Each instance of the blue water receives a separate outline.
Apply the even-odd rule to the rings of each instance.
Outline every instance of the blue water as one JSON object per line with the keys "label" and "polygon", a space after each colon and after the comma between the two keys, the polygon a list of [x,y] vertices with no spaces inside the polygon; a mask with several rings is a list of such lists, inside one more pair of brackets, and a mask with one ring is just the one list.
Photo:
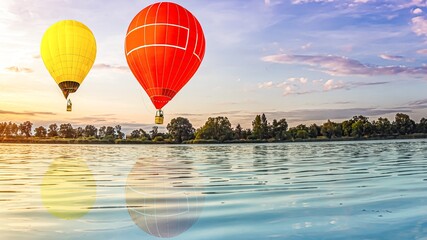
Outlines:
{"label": "blue water", "polygon": [[178,239],[415,239],[427,239],[427,140],[399,140],[392,141],[334,142],[261,144],[203,145],[40,145],[0,144],[0,239],[159,239],[163,238]]}

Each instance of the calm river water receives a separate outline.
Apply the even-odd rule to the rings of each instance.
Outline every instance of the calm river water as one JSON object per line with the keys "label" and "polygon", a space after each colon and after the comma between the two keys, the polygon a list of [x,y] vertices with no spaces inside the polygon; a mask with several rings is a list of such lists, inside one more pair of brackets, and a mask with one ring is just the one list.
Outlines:
{"label": "calm river water", "polygon": [[427,140],[400,140],[394,141],[333,142],[303,143],[212,145],[50,145],[0,144],[0,239],[186,239],[369,239],[427,239]]}

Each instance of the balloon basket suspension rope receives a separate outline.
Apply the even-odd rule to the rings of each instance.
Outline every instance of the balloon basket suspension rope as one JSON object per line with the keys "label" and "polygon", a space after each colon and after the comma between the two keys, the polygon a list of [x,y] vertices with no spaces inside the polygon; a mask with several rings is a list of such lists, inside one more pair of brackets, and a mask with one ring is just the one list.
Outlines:
{"label": "balloon basket suspension rope", "polygon": [[160,108],[159,110],[157,110],[155,117],[155,124],[163,124],[164,119],[163,112]]}
{"label": "balloon basket suspension rope", "polygon": [[68,112],[71,112],[72,110],[72,103],[70,99],[68,99],[67,102],[67,108],[66,108]]}

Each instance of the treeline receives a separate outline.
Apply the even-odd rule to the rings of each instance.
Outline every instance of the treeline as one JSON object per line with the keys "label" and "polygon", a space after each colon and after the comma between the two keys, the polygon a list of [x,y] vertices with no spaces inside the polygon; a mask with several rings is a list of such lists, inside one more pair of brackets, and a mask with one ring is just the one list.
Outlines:
{"label": "treeline", "polygon": [[195,129],[187,118],[179,117],[173,119],[166,125],[167,133],[159,132],[156,125],[149,132],[142,129],[136,129],[126,136],[123,132],[121,125],[96,127],[92,125],[74,128],[70,123],[62,124],[51,124],[47,128],[40,126],[32,130],[33,124],[29,121],[18,124],[10,122],[0,122],[0,141],[7,142],[57,142],[80,143],[193,143],[252,142],[300,141],[336,139],[337,140],[370,139],[404,138],[413,137],[427,137],[427,119],[423,118],[417,123],[411,119],[407,114],[397,113],[393,121],[381,117],[371,122],[367,117],[360,115],[341,122],[333,122],[329,120],[320,125],[314,124],[309,125],[301,124],[295,127],[288,128],[288,124],[285,118],[269,122],[264,114],[257,115],[252,122],[252,128],[243,129],[239,123],[233,128],[227,117],[210,117],[201,128]]}

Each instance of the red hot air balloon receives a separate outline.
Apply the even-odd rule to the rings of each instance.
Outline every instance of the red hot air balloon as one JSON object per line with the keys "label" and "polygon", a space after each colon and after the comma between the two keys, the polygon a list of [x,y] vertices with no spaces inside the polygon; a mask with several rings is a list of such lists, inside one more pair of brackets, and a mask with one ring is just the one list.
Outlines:
{"label": "red hot air balloon", "polygon": [[156,119],[157,124],[163,124],[163,113],[161,109],[170,101],[191,78],[195,73],[199,67],[203,59],[205,51],[205,37],[201,26],[197,19],[186,9],[177,4],[169,2],[158,2],[145,8],[137,14],[129,25],[125,41],[125,52],[128,64],[135,77],[147,93],[157,110]]}

